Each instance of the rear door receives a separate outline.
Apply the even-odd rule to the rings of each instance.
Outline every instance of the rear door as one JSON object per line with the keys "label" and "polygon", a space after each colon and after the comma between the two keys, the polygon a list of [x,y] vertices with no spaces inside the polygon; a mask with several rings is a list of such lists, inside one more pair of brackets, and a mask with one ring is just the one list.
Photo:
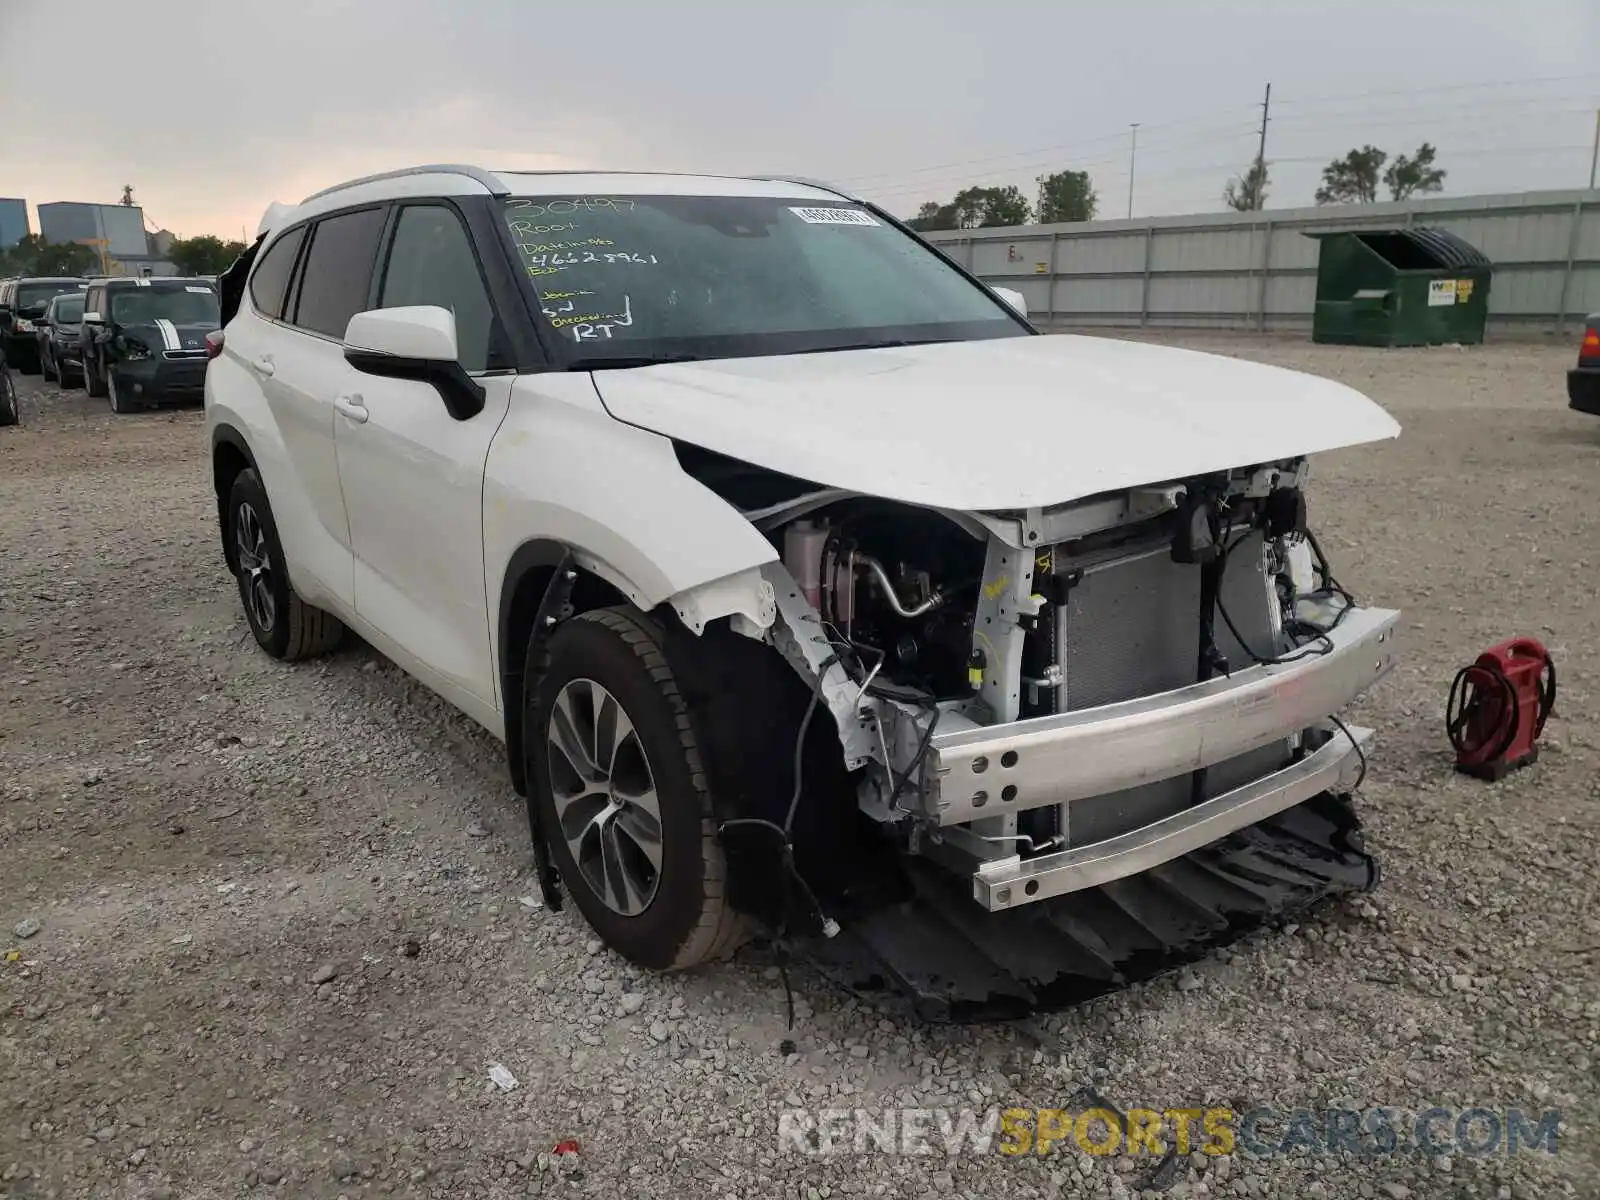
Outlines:
{"label": "rear door", "polygon": [[376,377],[347,367],[335,430],[340,476],[353,541],[356,613],[390,643],[385,652],[407,659],[428,684],[480,718],[495,711],[496,690],[484,580],[482,505],[484,466],[491,440],[505,414],[514,378],[477,254],[458,209],[442,199],[398,204],[390,224],[373,308],[435,304],[455,313],[460,363],[486,391],[485,409],[464,421],[450,417],[436,389],[428,383]]}
{"label": "rear door", "polygon": [[[385,209],[377,206],[334,214],[286,233],[269,246],[252,274],[248,290],[255,319],[235,319],[228,326],[223,353],[237,357],[259,385],[272,426],[282,446],[281,487],[266,480],[295,588],[308,600],[347,614],[353,610],[353,585],[349,527],[340,490],[333,438],[333,402],[347,368],[342,355],[342,333],[350,315],[366,306]],[[280,280],[286,280],[281,297],[277,289]]]}

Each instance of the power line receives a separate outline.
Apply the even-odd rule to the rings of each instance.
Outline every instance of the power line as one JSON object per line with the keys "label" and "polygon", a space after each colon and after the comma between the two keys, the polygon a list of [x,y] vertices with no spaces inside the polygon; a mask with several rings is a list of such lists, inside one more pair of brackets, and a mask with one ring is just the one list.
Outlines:
{"label": "power line", "polygon": [[[1045,154],[1057,155],[1084,147],[1122,139],[1126,134],[1126,128],[1117,132],[1072,142],[979,158],[865,175],[834,177],[833,181],[842,185],[854,185],[867,180],[882,178],[902,178],[906,176],[958,167],[989,163],[1011,158],[1034,157]],[[1147,129],[1168,129],[1190,124],[1202,117],[1147,126]]]}
{"label": "power line", "polygon": [[[1573,75],[1498,81],[1490,81],[1349,93],[1334,93],[1279,100],[1279,106],[1293,109],[1330,100],[1347,101],[1378,97],[1449,95],[1580,81],[1600,85],[1600,75]],[[1012,159],[1036,159],[1044,154],[1067,158],[1075,151],[1121,139],[1123,132],[1108,133],[1057,145],[906,169],[836,178],[842,186],[860,187],[878,179],[896,183],[912,177],[960,167],[1002,163]],[[1309,133],[1332,127],[1327,118],[1349,115],[1351,124],[1367,124],[1393,128],[1401,124],[1385,116],[1388,111],[1419,112],[1417,103],[1378,106],[1367,109],[1346,110],[1314,115],[1291,112],[1287,118],[1279,117],[1277,123],[1290,122],[1284,132]],[[1231,107],[1203,115],[1143,126],[1148,131],[1175,129],[1237,110]],[[1563,97],[1529,97],[1515,102],[1521,111],[1570,99]],[[1479,122],[1486,115],[1480,103],[1456,100],[1452,108],[1468,108]],[[928,180],[895,189],[906,192],[937,187],[943,180]],[[1448,121],[1442,116],[1416,116],[1411,124]],[[988,175],[1010,170],[1023,171],[1029,163],[1018,163],[1012,168],[995,167]],[[1072,163],[1078,170],[1090,164]],[[1307,128],[1307,121],[1319,123]]]}
{"label": "power line", "polygon": [[[962,176],[952,176],[887,187],[868,187],[861,189],[880,201],[915,195],[926,196],[948,186],[977,186],[1012,178],[1021,173],[1024,165],[1037,170],[1060,160],[1036,160],[1031,164],[1020,164]],[[1247,133],[1259,138],[1260,130],[1256,128],[1241,129],[1234,137],[1209,139],[1203,142],[1170,142],[1143,148],[1159,157],[1174,149],[1195,149],[1239,143]],[[1116,169],[1128,160],[1114,156],[1108,156],[1100,159],[1072,162],[1073,169],[1108,168],[1101,176],[1101,185],[1123,179],[1124,171]],[[1446,146],[1449,161],[1462,162],[1485,156],[1501,156],[1506,152],[1496,147]],[[1325,163],[1337,157],[1343,150],[1331,146],[1327,151],[1301,156],[1277,156],[1268,160],[1268,165],[1307,162]],[[1307,139],[1316,140],[1316,129],[1293,130],[1292,142],[1304,143]],[[1235,161],[1201,169],[1235,173],[1238,169]],[[1170,176],[1152,176],[1153,180]],[[1586,113],[1592,110],[1569,110]],[[1389,128],[1403,127],[1404,123]]]}
{"label": "power line", "polygon": [[[1356,127],[1379,125],[1385,130],[1416,127],[1443,128],[1470,119],[1474,129],[1482,129],[1486,119],[1500,114],[1479,113],[1454,119],[1424,116],[1398,121],[1376,117],[1372,120],[1322,124],[1286,124],[1287,118],[1273,116],[1271,120],[1279,135],[1301,143],[1318,135]],[[1051,155],[971,174],[900,182],[908,173],[889,173],[884,178],[894,186],[876,187],[867,184],[860,189],[882,196],[934,191],[942,186],[961,183],[980,183],[989,178],[1035,171],[1061,162],[1061,156]],[[1187,138],[1170,138],[1140,145],[1149,154],[1160,154],[1175,149],[1188,149],[1234,143],[1248,136],[1260,137],[1260,126],[1223,126],[1234,131],[1234,135],[1197,141]],[[1125,161],[1121,155],[1109,155],[1091,160],[1068,159],[1072,169],[1086,169],[1098,166],[1114,167]],[[1539,113],[1540,117],[1587,114],[1594,110],[1573,108]],[[1142,130],[1156,127],[1140,125]]]}
{"label": "power line", "polygon": [[1332,93],[1280,100],[1280,105],[1295,106],[1331,99],[1356,99],[1375,96],[1402,96],[1478,90],[1492,90],[1502,88],[1582,81],[1600,86],[1600,74],[1589,74],[1500,81],[1485,81],[1448,85],[1433,85],[1420,88],[1375,90],[1351,93]]}
{"label": "power line", "polygon": [[[868,185],[857,189],[877,196],[928,193],[950,185],[980,183],[990,178],[1023,174],[1032,169],[1061,165],[1062,156],[1051,156],[1047,158],[1035,158],[1031,161],[958,176],[949,176],[881,187]],[[1228,144],[1238,144],[1256,132],[1254,126],[1238,126],[1231,136],[1200,141],[1169,142],[1145,147],[1150,152],[1183,148],[1198,148]],[[1069,158],[1071,168],[1082,170],[1102,166],[1116,166],[1126,162],[1126,157],[1120,154],[1086,161]],[[1128,137],[1125,129],[1120,137]]]}

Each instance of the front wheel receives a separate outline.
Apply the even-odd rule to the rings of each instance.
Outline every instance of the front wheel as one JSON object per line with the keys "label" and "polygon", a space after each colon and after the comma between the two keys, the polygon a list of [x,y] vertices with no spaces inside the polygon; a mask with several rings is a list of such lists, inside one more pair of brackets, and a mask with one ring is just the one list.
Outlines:
{"label": "front wheel", "polygon": [[110,410],[115,414],[124,415],[131,411],[131,407],[120,390],[114,370],[107,370],[105,378],[106,391],[109,398]]}
{"label": "front wheel", "polygon": [[94,368],[93,360],[86,355],[83,360],[83,366],[84,386],[89,396],[95,398],[104,398],[107,394],[105,378]]}
{"label": "front wheel", "polygon": [[42,347],[40,351],[41,373],[46,382],[59,382],[60,378],[59,370],[55,365],[48,347]]}
{"label": "front wheel", "polygon": [[8,370],[0,361],[0,427],[15,426],[20,423],[20,414],[17,394]]}
{"label": "front wheel", "polygon": [[293,661],[331,652],[341,640],[345,628],[336,617],[303,601],[292,589],[288,578],[282,546],[264,488],[254,468],[247,468],[236,477],[230,493],[225,536],[233,539],[227,556],[233,568],[247,620],[259,645],[274,659]]}
{"label": "front wheel", "polygon": [[730,954],[747,936],[747,922],[728,905],[725,861],[717,836],[708,782],[687,705],[663,651],[659,629],[636,609],[620,607],[589,611],[559,626],[547,641],[530,647],[527,679],[532,679],[523,716],[530,800],[557,869],[583,915],[608,946],[636,965],[655,970],[681,969]]}

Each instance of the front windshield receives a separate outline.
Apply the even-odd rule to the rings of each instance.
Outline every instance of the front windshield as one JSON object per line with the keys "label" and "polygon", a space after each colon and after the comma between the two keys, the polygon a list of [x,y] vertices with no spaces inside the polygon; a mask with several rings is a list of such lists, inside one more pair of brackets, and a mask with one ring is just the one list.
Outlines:
{"label": "front windshield", "polygon": [[42,315],[47,307],[50,300],[57,296],[80,290],[83,285],[76,281],[44,283],[26,283],[18,285],[16,304],[18,311],[23,314]]}
{"label": "front windshield", "polygon": [[61,298],[55,303],[54,318],[58,323],[69,324],[80,323],[84,307],[84,301],[82,296],[75,296],[68,298]]}
{"label": "front windshield", "polygon": [[504,216],[540,300],[542,316],[570,365],[756,356],[873,346],[1028,335],[1007,309],[920,242],[854,204],[767,197],[638,195],[627,197],[538,197],[507,200]]}
{"label": "front windshield", "polygon": [[111,318],[120,325],[148,325],[159,319],[187,325],[218,325],[219,303],[216,293],[209,287],[192,285],[179,288],[136,287],[114,293],[111,305]]}

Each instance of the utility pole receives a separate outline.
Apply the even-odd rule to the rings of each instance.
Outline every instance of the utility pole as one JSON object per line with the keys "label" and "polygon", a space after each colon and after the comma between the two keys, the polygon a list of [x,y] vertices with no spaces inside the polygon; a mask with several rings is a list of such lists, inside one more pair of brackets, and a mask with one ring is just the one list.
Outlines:
{"label": "utility pole", "polygon": [[1133,209],[1134,181],[1135,173],[1137,140],[1137,130],[1140,123],[1131,123],[1130,172],[1128,191],[1127,217],[1131,220]]}
{"label": "utility pole", "polygon": [[1264,101],[1257,160],[1256,160],[1258,183],[1252,207],[1257,211],[1264,207],[1265,186],[1266,180],[1265,150],[1270,108],[1270,99],[1271,85],[1269,81],[1266,86]]}
{"label": "utility pole", "polygon": [[1035,211],[1036,223],[1043,224],[1044,186],[1045,176],[1041,175],[1036,177],[1037,191],[1037,199]]}
{"label": "utility pole", "polygon": [[1592,191],[1596,186],[1597,172],[1597,166],[1600,166],[1600,109],[1596,110],[1596,127],[1591,159],[1591,166],[1589,176],[1589,187]]}

